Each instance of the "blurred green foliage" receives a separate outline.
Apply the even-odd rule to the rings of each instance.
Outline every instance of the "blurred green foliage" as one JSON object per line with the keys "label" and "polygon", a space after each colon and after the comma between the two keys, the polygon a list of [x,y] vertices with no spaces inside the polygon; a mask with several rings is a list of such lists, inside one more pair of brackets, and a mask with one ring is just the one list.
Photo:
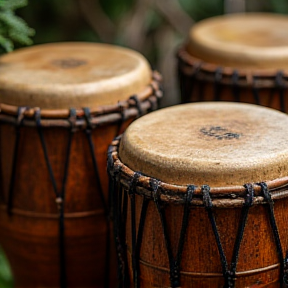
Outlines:
{"label": "blurred green foliage", "polygon": [[18,43],[24,45],[29,45],[33,43],[30,37],[34,35],[34,30],[27,25],[25,21],[16,15],[15,14],[15,10],[23,7],[27,5],[27,0],[0,0],[0,45],[2,49],[7,52],[12,51],[14,47],[14,43]]}
{"label": "blurred green foliage", "polygon": [[192,0],[194,1],[188,0],[179,0],[179,1],[182,6],[196,22],[206,18],[214,16],[223,14],[224,12],[224,0]]}
{"label": "blurred green foliage", "polygon": [[7,260],[1,248],[0,250],[0,287],[3,288],[12,288],[13,286],[13,280],[10,268]]}

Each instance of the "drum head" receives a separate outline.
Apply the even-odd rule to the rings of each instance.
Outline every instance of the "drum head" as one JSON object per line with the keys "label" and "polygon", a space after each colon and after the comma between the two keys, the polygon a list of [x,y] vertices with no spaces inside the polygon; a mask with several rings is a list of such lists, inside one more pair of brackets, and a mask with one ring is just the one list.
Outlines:
{"label": "drum head", "polygon": [[265,13],[247,13],[245,14],[233,14],[215,17],[201,21],[193,26],[190,31],[187,47],[187,51],[193,56],[201,59],[207,62],[235,68],[274,69],[288,69],[288,17],[281,15]]}
{"label": "drum head", "polygon": [[126,131],[121,142],[119,155],[122,162],[131,169],[170,184],[187,185],[185,184],[219,186],[242,185],[246,183],[266,181],[286,176],[288,171],[288,115],[272,109],[249,104],[218,102],[206,102],[181,105],[163,109],[140,118],[131,124]]}
{"label": "drum head", "polygon": [[17,50],[0,58],[0,102],[6,104],[21,106],[38,107],[48,109],[60,109],[90,107],[95,107],[105,105],[115,105],[118,101],[127,99],[131,96],[140,92],[151,82],[151,72],[148,62],[137,52],[127,49],[105,44],[83,43],[68,43],[57,43],[40,45]]}

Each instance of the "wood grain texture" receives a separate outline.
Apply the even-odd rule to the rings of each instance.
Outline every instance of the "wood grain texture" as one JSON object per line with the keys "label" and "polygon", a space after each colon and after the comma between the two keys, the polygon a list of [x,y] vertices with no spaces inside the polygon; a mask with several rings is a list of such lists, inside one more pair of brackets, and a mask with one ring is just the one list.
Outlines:
{"label": "wood grain texture", "polygon": [[[287,155],[286,140],[281,144],[274,145],[274,141],[280,141],[286,137],[284,131],[280,132],[286,125],[280,120],[273,117],[277,115],[286,122],[288,118],[286,114],[273,110],[253,105],[230,103],[211,103],[213,102],[181,105],[163,109],[139,119],[130,125],[120,141],[120,148],[115,143],[115,149],[112,155],[120,187],[115,190],[118,196],[127,193],[127,207],[121,217],[127,212],[127,219],[121,228],[125,227],[125,239],[129,278],[131,287],[133,287],[134,278],[132,266],[133,251],[132,236],[133,227],[132,198],[131,194],[135,195],[135,211],[136,235],[139,235],[139,226],[144,196],[149,202],[143,229],[143,236],[139,255],[136,259],[139,269],[140,287],[171,287],[169,262],[166,239],[170,239],[172,255],[176,258],[182,224],[185,203],[178,201],[172,196],[172,189],[161,183],[162,188],[156,191],[151,185],[147,188],[152,179],[180,185],[178,189],[174,186],[173,193],[186,191],[188,183],[200,186],[206,184],[213,188],[221,184],[222,193],[215,195],[211,191],[212,203],[217,196],[228,201],[225,206],[212,208],[223,248],[229,266],[231,264],[233,251],[241,219],[242,206],[234,207],[232,202],[238,197],[224,187],[228,182],[232,185],[242,185],[246,183],[268,181],[287,175],[287,167],[284,173],[279,168]],[[238,256],[235,287],[280,287],[280,261],[269,216],[268,204],[263,202],[250,208]],[[196,206],[192,199],[190,210],[180,266],[180,287],[223,287],[224,281],[219,252],[211,224],[205,207]],[[235,130],[241,122],[245,127],[242,140],[230,139],[225,142],[215,138],[215,133],[209,136],[197,133],[202,125],[211,124],[210,120],[221,121]],[[287,225],[288,215],[286,210],[288,197],[274,200],[275,219],[278,226],[281,245],[284,252],[288,249]],[[273,154],[266,145],[282,150],[281,156],[274,160],[280,162],[271,165],[276,172],[267,171],[261,176],[261,169],[270,162],[269,157]],[[158,194],[162,202],[163,212],[167,225],[167,238],[165,239],[163,227],[156,199]],[[137,170],[145,176],[140,179],[133,191],[132,184]],[[220,164],[218,171],[215,171],[211,161],[218,158]],[[260,166],[252,169],[250,160],[253,153],[253,163],[259,161]],[[181,169],[184,164],[187,168],[187,179]],[[225,152],[228,165],[226,171],[222,165],[225,161]],[[242,179],[241,174],[248,170],[247,179]],[[237,171],[240,161],[243,165],[243,171]],[[134,171],[128,177],[128,168]],[[273,136],[278,129],[281,135]],[[125,201],[120,199],[123,209]],[[288,189],[280,185],[278,189]],[[201,180],[193,181],[202,175]],[[134,161],[129,160],[132,154]],[[201,199],[201,193],[196,196]],[[230,175],[224,174],[229,171]],[[131,150],[135,150],[135,155]]]}
{"label": "wood grain texture", "polygon": [[[64,209],[64,243],[66,255],[65,259],[67,271],[67,287],[88,288],[103,288],[104,284],[106,259],[110,258],[109,275],[111,288],[116,287],[117,268],[115,248],[111,230],[111,256],[107,255],[106,250],[108,243],[106,235],[111,228],[107,223],[107,216],[101,198],[89,145],[85,132],[88,125],[83,114],[82,107],[89,107],[91,112],[91,135],[94,146],[100,181],[106,203],[108,206],[108,180],[106,170],[107,149],[109,144],[118,133],[122,133],[139,113],[138,109],[142,109],[143,114],[156,108],[158,96],[151,97],[154,92],[158,95],[159,89],[151,81],[152,73],[145,59],[135,51],[108,45],[87,43],[54,43],[25,48],[4,56],[0,58],[0,97],[1,107],[0,140],[0,174],[1,178],[0,195],[0,242],[10,262],[17,288],[30,287],[52,288],[59,287],[60,280],[59,241],[59,214],[54,191],[37,128],[35,124],[35,114],[40,108],[43,113],[41,123],[49,160],[54,174],[57,190],[61,192],[70,130],[69,108],[77,108],[77,117],[69,158]],[[19,145],[16,166],[11,215],[7,214],[7,203],[11,176],[16,135],[15,126],[17,107],[22,105],[32,107],[23,112],[24,119],[19,130]],[[139,95],[139,108],[129,97],[135,94]]]}

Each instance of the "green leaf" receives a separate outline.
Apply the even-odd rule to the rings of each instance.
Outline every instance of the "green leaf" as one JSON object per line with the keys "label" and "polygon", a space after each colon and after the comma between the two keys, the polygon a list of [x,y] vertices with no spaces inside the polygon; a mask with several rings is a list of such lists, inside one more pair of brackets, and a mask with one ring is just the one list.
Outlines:
{"label": "green leaf", "polygon": [[273,11],[274,12],[284,14],[288,13],[288,4],[287,0],[272,0],[270,1],[271,3],[271,7]]}
{"label": "green leaf", "polygon": [[6,52],[10,52],[12,51],[14,47],[13,42],[9,39],[0,34],[0,45]]}
{"label": "green leaf", "polygon": [[3,9],[11,10],[15,10],[19,8],[25,7],[28,3],[28,1],[26,0],[0,0],[0,7],[3,7]]}
{"label": "green leaf", "polygon": [[0,21],[2,20],[10,29],[14,29],[18,31],[28,35],[29,36],[33,36],[34,34],[34,30],[29,27],[28,26],[24,20],[19,17],[15,15],[10,11],[6,11],[4,12],[0,12]]}

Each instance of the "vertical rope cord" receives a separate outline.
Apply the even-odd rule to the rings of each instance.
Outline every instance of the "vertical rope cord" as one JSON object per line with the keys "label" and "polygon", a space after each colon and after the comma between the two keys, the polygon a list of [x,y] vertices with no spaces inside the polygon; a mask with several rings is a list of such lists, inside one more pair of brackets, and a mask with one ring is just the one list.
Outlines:
{"label": "vertical rope cord", "polygon": [[[151,179],[150,182],[150,186],[153,190],[153,198],[160,218],[162,229],[164,236],[165,244],[169,261],[170,271],[170,277],[171,287],[174,288],[178,287],[178,283],[176,280],[174,283],[174,262],[170,240],[168,236],[167,223],[165,215],[165,211],[163,203],[161,202],[159,190],[158,190],[160,183],[159,181],[155,179]],[[177,286],[174,285],[176,284]]]}
{"label": "vertical rope cord", "polygon": [[[109,191],[111,202],[111,206],[110,211],[113,222],[113,227],[114,237],[116,248],[117,257],[118,265],[118,271],[119,287],[124,287],[124,269],[125,267],[123,257],[123,248],[121,245],[120,234],[121,226],[120,228],[121,222],[121,206],[122,198],[122,194],[117,184],[117,177],[120,171],[115,171],[113,165],[112,150],[108,150],[108,162],[107,169],[110,173],[108,173],[109,177]],[[113,171],[112,175],[109,171]]]}
{"label": "vertical rope cord", "polygon": [[60,288],[67,288],[66,258],[65,245],[65,234],[64,211],[64,206],[66,187],[67,180],[68,174],[69,161],[71,149],[72,140],[74,133],[74,128],[76,120],[76,110],[71,108],[70,113],[70,119],[71,129],[69,135],[67,147],[67,151],[64,168],[64,175],[62,183],[62,188],[60,192],[58,191],[56,182],[55,178],[49,158],[47,148],[42,129],[41,120],[41,113],[40,109],[35,111],[35,118],[36,124],[42,147],[46,164],[52,184],[54,192],[56,196],[56,203],[58,208],[59,214],[59,247],[60,269]]}
{"label": "vertical rope cord", "polygon": [[135,190],[141,173],[135,172],[131,181],[129,190],[131,218],[131,230],[132,250],[132,267],[133,273],[134,287],[137,288],[138,286],[138,274],[136,262],[136,240],[137,242],[136,235],[136,216],[135,197]]}
{"label": "vertical rope cord", "polygon": [[246,189],[247,193],[245,199],[245,200],[241,213],[238,230],[234,246],[231,265],[231,277],[232,287],[236,286],[235,285],[236,270],[238,261],[239,252],[242,240],[244,235],[244,231],[247,223],[248,213],[250,208],[253,204],[254,194],[254,190],[252,184],[245,184],[244,186]]}
{"label": "vertical rope cord", "polygon": [[221,99],[220,95],[221,91],[221,81],[223,76],[223,72],[221,67],[217,67],[216,71],[215,69],[214,80],[214,101],[220,101]]}
{"label": "vertical rope cord", "polygon": [[182,220],[182,225],[178,244],[178,248],[176,258],[174,261],[173,269],[174,270],[170,271],[171,276],[171,282],[173,283],[174,287],[179,287],[181,286],[180,277],[180,273],[182,256],[182,252],[183,252],[186,233],[189,221],[190,209],[191,202],[195,191],[195,186],[190,184],[187,188],[186,196]]}
{"label": "vertical rope cord", "polygon": [[267,202],[268,210],[269,217],[274,239],[276,245],[278,257],[280,262],[280,274],[281,272],[280,279],[280,285],[283,285],[283,281],[287,286],[287,273],[285,276],[285,262],[282,248],[278,229],[275,217],[274,208],[274,202],[271,197],[271,194],[267,185],[265,182],[260,182],[262,183],[258,183],[258,184],[261,188],[262,193],[266,202]]}
{"label": "vertical rope cord", "polygon": [[20,138],[20,129],[23,123],[24,115],[24,113],[27,108],[25,107],[19,107],[17,111],[17,121],[15,129],[16,136],[15,134],[15,140],[13,156],[12,164],[12,168],[9,186],[7,204],[7,211],[8,215],[12,216],[12,212],[14,193],[14,189],[16,173],[17,164],[18,158],[18,154]]}
{"label": "vertical rope cord", "polygon": [[65,239],[65,235],[64,210],[66,191],[66,185],[68,176],[68,172],[70,160],[70,156],[73,137],[75,131],[76,115],[76,109],[70,109],[70,118],[69,120],[71,127],[68,138],[67,149],[64,168],[64,175],[62,183],[62,189],[56,201],[58,205],[59,213],[59,241],[60,261],[60,265],[62,271],[60,274],[60,287],[66,287],[66,281],[67,277],[66,272],[66,260]]}
{"label": "vertical rope cord", "polygon": [[140,279],[139,275],[140,271],[140,252],[142,244],[143,235],[145,222],[148,208],[150,202],[144,195],[144,197],[141,209],[140,219],[138,229],[137,239],[135,247],[135,256],[136,262],[137,280],[136,287],[140,287]]}
{"label": "vertical rope cord", "polygon": [[236,103],[237,102],[240,102],[240,95],[239,78],[239,72],[236,70],[234,70],[232,76],[232,93],[235,98]]}
{"label": "vertical rope cord", "polygon": [[134,100],[136,108],[137,108],[138,112],[138,117],[140,117],[144,115],[144,112],[142,108],[140,100],[139,100],[137,95],[133,95],[128,99],[133,100]]}
{"label": "vertical rope cord", "polygon": [[110,228],[109,209],[107,204],[105,200],[104,194],[101,183],[97,161],[95,150],[94,141],[93,143],[92,134],[93,126],[91,122],[91,116],[90,109],[86,107],[83,108],[83,109],[86,122],[87,126],[85,130],[89,146],[90,152],[92,158],[92,162],[95,174],[97,190],[98,190],[106,218],[106,258],[104,266],[105,268],[104,283],[104,287],[107,288],[109,287],[109,278],[110,273],[109,269],[110,263]]}
{"label": "vertical rope cord", "polygon": [[[129,286],[129,281],[130,281],[128,273],[127,264],[127,255],[124,251],[128,250],[127,249],[126,240],[126,227],[127,221],[128,201],[128,192],[127,194],[124,190],[123,192],[123,200],[122,217],[121,226],[122,228],[120,232],[120,238],[122,250],[122,257],[124,265],[123,268],[124,272],[123,276],[124,276],[123,280],[124,285],[123,288],[125,288]],[[120,182],[118,184],[120,187]]]}
{"label": "vertical rope cord", "polygon": [[212,211],[213,206],[210,194],[210,187],[207,185],[203,185],[201,189],[202,190],[203,198],[203,203],[209,218],[212,228],[216,241],[218,250],[220,255],[220,259],[222,268],[222,273],[225,280],[225,283],[224,288],[228,288],[230,284],[230,273],[228,268],[228,264],[220,238],[214,215],[213,210]]}
{"label": "vertical rope cord", "polygon": [[254,98],[255,101],[257,105],[261,105],[260,100],[259,93],[259,89],[257,85],[258,77],[255,75],[253,75],[252,87],[252,91]]}
{"label": "vertical rope cord", "polygon": [[95,172],[96,184],[100,199],[104,209],[106,217],[108,214],[108,208],[105,200],[103,191],[99,174],[99,171],[96,158],[95,149],[94,144],[92,138],[92,134],[93,126],[92,128],[90,109],[86,107],[84,109],[83,107],[84,115],[87,124],[87,128],[85,130],[89,146],[90,152],[92,159],[93,168]]}
{"label": "vertical rope cord", "polygon": [[285,97],[284,93],[285,89],[286,88],[283,79],[284,81],[284,75],[283,71],[278,71],[276,74],[275,81],[275,85],[278,91],[279,95],[280,105],[282,113],[283,112],[285,112]]}

